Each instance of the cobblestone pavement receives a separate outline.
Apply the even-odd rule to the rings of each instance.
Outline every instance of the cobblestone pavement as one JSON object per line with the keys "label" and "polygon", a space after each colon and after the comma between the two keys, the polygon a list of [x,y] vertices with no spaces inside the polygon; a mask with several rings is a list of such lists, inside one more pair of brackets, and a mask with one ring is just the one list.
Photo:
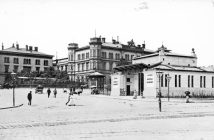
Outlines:
{"label": "cobblestone pavement", "polygon": [[[184,100],[171,99],[170,102],[163,99],[163,112],[158,112],[158,106],[157,99],[145,99],[139,98],[135,100],[130,97],[120,97],[83,95],[80,96],[74,95],[74,99],[76,106],[66,106],[65,103],[68,95],[63,93],[60,88],[56,99],[51,96],[51,98],[47,98],[47,94],[33,94],[33,102],[32,106],[28,106],[26,97],[28,90],[24,89],[16,89],[16,104],[25,104],[21,107],[17,108],[0,110],[0,139],[18,140],[27,139],[36,139],[34,140],[47,139],[105,139],[162,139],[214,139],[214,127],[213,123],[214,117],[214,101],[210,100],[194,100],[194,103],[186,104]],[[12,94],[11,90],[0,90],[0,107],[4,107],[12,104]]]}

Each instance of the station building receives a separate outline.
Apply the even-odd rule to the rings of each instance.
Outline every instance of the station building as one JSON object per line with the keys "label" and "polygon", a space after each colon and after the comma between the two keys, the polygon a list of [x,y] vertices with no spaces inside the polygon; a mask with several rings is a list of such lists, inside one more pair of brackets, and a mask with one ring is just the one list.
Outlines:
{"label": "station building", "polygon": [[136,90],[139,95],[146,97],[157,97],[160,89],[162,96],[167,97],[178,97],[185,96],[184,92],[189,91],[194,96],[202,96],[200,95],[213,96],[214,94],[214,71],[209,71],[197,66],[197,57],[193,48],[191,55],[185,55],[173,53],[162,45],[155,53],[148,55],[133,58],[132,64],[130,65],[119,66],[114,68],[114,72],[111,76],[112,78],[111,87],[111,96],[129,96],[133,95],[133,91]]}
{"label": "station building", "polygon": [[111,42],[106,42],[106,39],[100,36],[101,37],[94,37],[90,39],[89,45],[83,47],[79,47],[77,43],[72,43],[68,44],[68,63],[63,65],[67,65],[67,70],[71,81],[78,81],[86,83],[90,86],[88,87],[94,86],[98,88],[99,89],[103,89],[104,84],[107,85],[111,85],[111,78],[110,76],[114,67],[116,67],[118,63],[120,63],[121,59],[123,59],[129,64],[131,64],[133,58],[137,56],[141,56],[151,54],[156,52],[145,48],[145,43],[141,45],[135,45],[134,41],[132,40],[127,43],[128,44],[123,44],[119,42],[119,39],[115,40],[113,38]]}
{"label": "station building", "polygon": [[26,45],[26,47],[25,48],[21,48],[20,49],[19,44],[14,45],[14,44],[10,47],[5,49],[3,43],[2,45],[2,50],[0,50],[0,84],[3,84],[5,79],[5,75],[12,72],[21,72],[22,70],[33,71],[44,71],[50,67],[51,65],[52,67],[52,61],[53,55],[46,54],[38,51],[38,47],[34,47]]}

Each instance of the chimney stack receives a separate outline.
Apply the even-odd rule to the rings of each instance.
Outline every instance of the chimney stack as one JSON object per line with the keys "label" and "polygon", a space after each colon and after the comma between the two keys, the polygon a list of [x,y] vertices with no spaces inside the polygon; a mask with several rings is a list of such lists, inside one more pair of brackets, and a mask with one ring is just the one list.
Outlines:
{"label": "chimney stack", "polygon": [[17,42],[16,47],[18,51],[19,49],[19,44]]}
{"label": "chimney stack", "polygon": [[4,46],[2,42],[2,50],[4,50]]}
{"label": "chimney stack", "polygon": [[26,51],[28,51],[28,45],[26,45]]}
{"label": "chimney stack", "polygon": [[145,40],[143,44],[142,43],[142,48],[145,49],[146,45],[145,44]]}
{"label": "chimney stack", "polygon": [[12,45],[12,48],[15,48],[14,42]]}
{"label": "chimney stack", "polygon": [[33,49],[33,47],[31,46],[29,46],[29,51],[32,51]]}
{"label": "chimney stack", "polygon": [[38,47],[34,47],[34,51],[37,51],[38,53]]}

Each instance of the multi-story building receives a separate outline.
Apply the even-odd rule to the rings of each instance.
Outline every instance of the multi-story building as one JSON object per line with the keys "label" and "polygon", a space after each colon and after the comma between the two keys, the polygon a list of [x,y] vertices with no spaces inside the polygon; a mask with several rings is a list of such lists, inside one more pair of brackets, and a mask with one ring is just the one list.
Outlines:
{"label": "multi-story building", "polygon": [[24,48],[20,48],[18,43],[16,46],[13,43],[12,47],[5,49],[2,43],[2,50],[0,50],[0,79],[1,85],[4,81],[5,75],[8,73],[15,72],[19,72],[23,70],[32,71],[45,71],[48,67],[52,66],[52,61],[53,55],[49,55],[44,53],[38,52],[38,47],[34,47],[26,45],[26,47]]}
{"label": "multi-story building", "polygon": [[106,42],[105,38],[99,37],[95,37],[90,39],[89,45],[84,47],[79,47],[77,43],[70,43],[68,46],[68,74],[70,75],[70,79],[73,80],[78,80],[81,82],[85,82],[88,80],[87,77],[89,75],[96,72],[101,74],[105,76],[105,80],[104,83],[106,84],[110,84],[111,80],[110,79],[110,74],[112,73],[113,67],[114,67],[119,63],[120,63],[122,59],[127,63],[131,63],[132,59],[137,56],[141,56],[150,54],[154,53],[154,51],[146,49],[145,47],[145,43],[141,45],[136,46],[133,40],[129,41],[127,45],[119,43],[119,41],[113,40],[111,41],[113,42]]}
{"label": "multi-story building", "polygon": [[68,62],[68,58],[63,58],[59,59],[53,60],[53,65],[55,69],[55,70],[66,71],[67,73]]}
{"label": "multi-story building", "polygon": [[163,46],[158,49],[156,53],[139,57],[136,57],[131,65],[121,66],[115,67],[114,70],[118,72],[112,74],[112,90],[111,95],[133,95],[133,91],[138,91],[138,95],[142,95],[146,97],[153,96],[151,97],[156,97],[160,91],[164,97],[168,97],[185,96],[185,91],[189,91],[193,96],[214,96],[214,71],[206,70],[201,68],[197,66],[197,57],[195,53],[194,48],[191,55],[186,55],[173,53],[165,47]]}

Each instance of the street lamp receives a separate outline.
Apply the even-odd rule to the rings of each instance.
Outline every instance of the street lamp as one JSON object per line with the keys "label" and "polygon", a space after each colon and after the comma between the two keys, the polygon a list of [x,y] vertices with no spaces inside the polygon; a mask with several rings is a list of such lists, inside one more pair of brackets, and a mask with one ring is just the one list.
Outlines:
{"label": "street lamp", "polygon": [[15,106],[15,79],[16,73],[12,72],[11,74],[13,82],[13,106]]}
{"label": "street lamp", "polygon": [[159,100],[158,98],[159,108],[160,113],[161,111],[161,77],[163,74],[164,73],[159,71],[155,73],[157,74],[157,76],[159,79],[159,87],[158,96]]}
{"label": "street lamp", "polygon": [[168,102],[169,100],[169,85],[171,78],[169,75],[169,73],[166,78],[167,79],[168,87]]}

